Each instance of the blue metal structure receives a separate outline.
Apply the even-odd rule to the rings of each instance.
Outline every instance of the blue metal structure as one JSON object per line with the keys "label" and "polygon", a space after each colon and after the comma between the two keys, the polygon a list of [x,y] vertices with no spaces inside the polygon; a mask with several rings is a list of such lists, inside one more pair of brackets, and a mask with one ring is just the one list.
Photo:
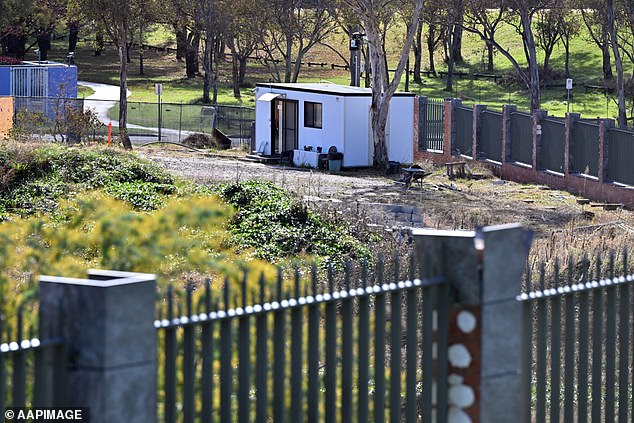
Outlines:
{"label": "blue metal structure", "polygon": [[60,63],[48,61],[36,62],[25,62],[18,65],[12,65],[0,66],[0,95],[7,95],[25,97],[51,97],[76,98],[77,94],[77,67],[73,65],[68,65]]}

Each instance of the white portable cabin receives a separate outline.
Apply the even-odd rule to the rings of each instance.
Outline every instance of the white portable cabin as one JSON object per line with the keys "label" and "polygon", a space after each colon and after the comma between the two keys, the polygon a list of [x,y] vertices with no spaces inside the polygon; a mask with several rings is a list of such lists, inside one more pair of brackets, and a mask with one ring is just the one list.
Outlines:
{"label": "white portable cabin", "polygon": [[[260,155],[274,155],[294,150],[295,164],[304,164],[315,167],[317,162],[316,153],[319,146],[325,154],[332,145],[343,154],[343,167],[372,167],[374,150],[371,128],[370,109],[372,99],[371,89],[325,83],[268,83],[257,85],[255,90],[256,108],[255,148]],[[409,163],[413,161],[414,114],[414,94],[398,92],[392,98],[386,130],[388,157],[390,161]],[[305,153],[305,147],[311,147],[311,153]],[[298,163],[298,156],[302,157]]]}

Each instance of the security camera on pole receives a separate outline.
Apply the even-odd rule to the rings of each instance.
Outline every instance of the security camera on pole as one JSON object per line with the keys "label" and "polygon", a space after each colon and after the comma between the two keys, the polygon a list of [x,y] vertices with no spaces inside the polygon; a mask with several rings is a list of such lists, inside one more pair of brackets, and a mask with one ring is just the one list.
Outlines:
{"label": "security camera on pole", "polygon": [[570,111],[570,104],[571,92],[573,85],[573,81],[571,78],[567,78],[566,80],[567,100],[567,113],[571,112]]}
{"label": "security camera on pole", "polygon": [[360,86],[361,64],[361,50],[363,38],[364,34],[358,32],[351,32],[350,44],[351,60],[350,66],[351,74],[351,86]]}

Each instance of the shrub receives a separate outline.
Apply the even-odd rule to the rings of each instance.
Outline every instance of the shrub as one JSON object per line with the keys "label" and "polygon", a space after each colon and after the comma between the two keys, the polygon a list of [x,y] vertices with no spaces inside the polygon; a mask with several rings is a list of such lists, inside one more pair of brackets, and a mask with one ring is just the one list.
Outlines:
{"label": "shrub", "polygon": [[0,148],[0,212],[10,212],[22,215],[28,215],[39,211],[49,213],[55,210],[59,198],[73,195],[77,192],[98,188],[104,188],[106,192],[120,199],[127,201],[142,210],[151,210],[163,205],[163,197],[173,194],[176,190],[174,178],[154,164],[129,153],[114,149],[96,148],[87,148],[81,149],[50,145],[42,146],[15,144],[2,144]]}
{"label": "shrub", "polygon": [[348,227],[343,221],[332,218],[328,220],[310,210],[300,201],[292,197],[282,189],[268,182],[249,181],[241,183],[225,184],[218,187],[218,192],[223,199],[238,209],[230,224],[231,242],[240,249],[249,248],[253,249],[257,257],[272,261],[304,254],[314,255],[325,261],[329,261],[340,267],[346,259],[370,258],[368,249],[352,236]]}
{"label": "shrub", "polygon": [[253,284],[262,270],[272,277],[273,272],[267,264],[238,257],[227,246],[226,224],[233,210],[216,197],[186,197],[168,200],[163,208],[152,213],[139,212],[127,204],[96,191],[69,201],[62,201],[54,219],[43,214],[0,224],[0,295],[3,299],[3,309],[5,313],[15,310],[16,293],[25,293],[35,288],[35,275],[48,274],[75,277],[85,277],[86,268],[98,268],[158,274],[161,287],[172,281],[212,276],[214,288],[219,289],[223,279],[212,275],[220,273],[236,281],[242,278],[242,269],[251,269]]}

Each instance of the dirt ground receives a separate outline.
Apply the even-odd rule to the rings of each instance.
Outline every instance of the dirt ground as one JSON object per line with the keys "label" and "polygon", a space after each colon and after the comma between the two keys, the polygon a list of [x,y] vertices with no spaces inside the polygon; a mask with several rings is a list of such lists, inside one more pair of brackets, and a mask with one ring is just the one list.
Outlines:
{"label": "dirt ground", "polygon": [[313,201],[329,201],[333,203],[370,203],[403,204],[420,207],[425,220],[425,226],[447,229],[471,229],[475,226],[519,222],[540,232],[546,232],[549,227],[560,227],[580,219],[584,210],[593,211],[596,219],[620,217],[625,211],[605,213],[601,210],[577,204],[575,196],[566,192],[551,190],[544,186],[522,185],[497,179],[487,172],[486,179],[478,180],[461,179],[449,180],[440,168],[426,179],[421,188],[418,184],[413,184],[408,190],[400,180],[401,175],[387,175],[371,170],[347,170],[338,174],[250,162],[230,157],[209,156],[184,150],[162,149],[158,150],[146,150],[141,153],[177,175],[205,184],[252,180],[267,180],[306,199]]}
{"label": "dirt ground", "polygon": [[488,169],[474,169],[483,179],[448,179],[442,168],[433,168],[430,164],[420,163],[425,168],[434,171],[421,186],[413,185],[408,189],[399,180],[402,175],[388,175],[372,170],[346,170],[338,174],[247,162],[234,157],[211,156],[179,149],[146,149],[138,152],[175,174],[205,184],[250,180],[268,180],[316,205],[335,208],[352,220],[362,220],[368,213],[359,213],[360,205],[365,205],[364,210],[383,210],[378,221],[385,226],[408,226],[393,216],[396,205],[412,206],[408,212],[422,215],[422,222],[408,225],[448,229],[473,229],[480,226],[519,222],[535,232],[532,261],[551,261],[555,256],[563,260],[569,255],[580,256],[585,254],[592,256],[610,250],[620,250],[634,242],[634,213],[625,209],[605,210],[597,204],[579,204],[580,197],[540,185],[523,185],[495,178]]}

